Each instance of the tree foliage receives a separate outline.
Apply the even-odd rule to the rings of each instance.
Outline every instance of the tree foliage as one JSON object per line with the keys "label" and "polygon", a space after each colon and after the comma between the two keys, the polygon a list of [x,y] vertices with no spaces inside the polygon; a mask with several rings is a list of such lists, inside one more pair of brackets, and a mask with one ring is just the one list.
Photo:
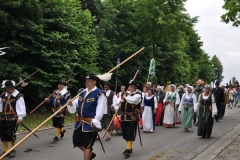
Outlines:
{"label": "tree foliage", "polygon": [[221,16],[221,18],[223,22],[228,24],[229,22],[233,22],[232,26],[238,27],[240,24],[240,0],[224,0],[224,5],[221,7],[227,11],[227,12]]}
{"label": "tree foliage", "polygon": [[[175,83],[193,83],[200,78],[210,82],[214,79],[212,65],[214,61],[210,59],[209,55],[201,49],[203,42],[194,27],[197,22],[197,17],[191,17],[186,12],[184,6],[185,0],[102,0],[53,0],[49,1],[45,0],[16,0],[6,1],[0,0],[0,47],[7,46],[11,47],[4,56],[0,57],[1,69],[0,71],[2,79],[11,79],[16,80],[20,77],[24,78],[36,70],[40,71],[30,78],[30,84],[26,89],[22,90],[28,102],[32,104],[37,104],[53,90],[56,86],[56,81],[60,79],[70,79],[75,73],[80,72],[69,85],[70,91],[77,91],[77,88],[84,86],[84,77],[88,72],[104,73],[117,65],[117,58],[124,60],[143,47],[147,47],[143,51],[123,65],[118,70],[118,86],[126,84],[130,81],[141,64],[142,66],[136,80],[143,85],[147,82],[148,70],[150,59],[155,58],[156,66],[156,75],[152,81],[165,85],[169,80]],[[115,70],[111,81],[113,82],[117,75]],[[222,74],[222,70],[216,72]],[[221,80],[221,76],[216,78]]]}
{"label": "tree foliage", "polygon": [[215,55],[214,55],[211,60],[212,65],[213,77],[213,81],[217,81],[221,82],[223,80],[224,76],[222,75],[223,71],[223,67],[221,62],[217,56]]}

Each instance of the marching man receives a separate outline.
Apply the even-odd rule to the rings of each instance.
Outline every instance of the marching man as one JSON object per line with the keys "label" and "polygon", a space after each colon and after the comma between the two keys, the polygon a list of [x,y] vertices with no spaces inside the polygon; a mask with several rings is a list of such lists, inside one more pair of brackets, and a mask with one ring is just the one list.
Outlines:
{"label": "marching man", "polygon": [[[60,80],[58,83],[58,90],[55,90],[53,95],[50,99],[46,98],[45,100],[52,106],[52,110],[53,114],[55,112],[67,103],[67,102],[71,97],[70,93],[66,88],[66,83],[64,80]],[[53,142],[57,142],[59,139],[59,134],[61,139],[62,138],[64,137],[65,130],[63,129],[64,125],[64,119],[66,115],[66,112],[67,111],[63,110],[60,112],[54,117],[52,119],[53,126],[56,128],[56,134],[54,138],[53,137]]]}
{"label": "marching man", "polygon": [[90,74],[86,76],[86,88],[82,90],[79,90],[80,94],[79,98],[69,103],[68,109],[70,113],[75,113],[77,108],[77,110],[76,123],[74,127],[75,129],[73,133],[73,143],[74,147],[79,147],[83,152],[84,156],[84,160],[90,160],[96,157],[96,155],[92,150],[95,141],[98,134],[98,129],[102,129],[100,120],[102,119],[103,115],[107,113],[107,99],[102,90],[96,87],[96,84],[100,82],[100,80],[95,74],[91,73]]}
{"label": "marching man", "polygon": [[[2,88],[5,88],[6,92],[1,95],[0,98],[0,112],[2,112],[0,124],[0,137],[3,144],[4,152],[0,155],[2,155],[8,151],[8,143],[10,142],[13,147],[15,144],[16,137],[16,133],[18,125],[22,123],[22,119],[26,116],[26,111],[25,102],[23,96],[19,91],[15,89],[15,82],[13,81],[8,80],[3,82],[3,84]],[[11,151],[8,156],[11,158],[15,157],[16,153],[16,150]]]}
{"label": "marching man", "polygon": [[124,94],[123,96],[118,99],[118,102],[122,103],[121,106],[122,115],[121,116],[121,120],[122,134],[123,138],[126,142],[126,149],[123,153],[126,158],[128,158],[132,152],[132,144],[134,140],[135,142],[137,128],[138,122],[138,117],[140,110],[142,98],[141,92],[137,91],[137,87],[138,85],[136,81],[130,81],[129,86],[129,93]]}

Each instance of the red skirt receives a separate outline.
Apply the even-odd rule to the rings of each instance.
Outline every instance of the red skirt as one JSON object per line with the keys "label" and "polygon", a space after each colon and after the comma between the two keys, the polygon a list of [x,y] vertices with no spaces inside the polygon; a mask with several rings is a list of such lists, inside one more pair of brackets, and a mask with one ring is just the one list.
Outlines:
{"label": "red skirt", "polygon": [[156,124],[159,125],[160,125],[161,121],[161,117],[163,110],[163,103],[158,103],[158,107],[156,111]]}

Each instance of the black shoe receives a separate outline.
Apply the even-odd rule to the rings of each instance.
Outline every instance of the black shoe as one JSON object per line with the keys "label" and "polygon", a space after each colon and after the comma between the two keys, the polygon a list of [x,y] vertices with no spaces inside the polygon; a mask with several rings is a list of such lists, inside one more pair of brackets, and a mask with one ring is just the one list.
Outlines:
{"label": "black shoe", "polygon": [[16,155],[16,150],[14,150],[10,152],[9,157],[10,158],[14,158]]}
{"label": "black shoe", "polygon": [[212,136],[208,135],[207,138],[210,138]]}
{"label": "black shoe", "polygon": [[202,138],[206,138],[206,135],[202,135]]}
{"label": "black shoe", "polygon": [[175,122],[174,124],[171,126],[175,126]]}
{"label": "black shoe", "polygon": [[[127,149],[123,152],[124,156],[125,154],[127,150]],[[130,153],[132,153],[132,149],[131,147]]]}
{"label": "black shoe", "polygon": [[216,122],[221,122],[218,120],[216,120]]}
{"label": "black shoe", "polygon": [[[0,157],[6,153],[5,150],[0,156]],[[9,156],[9,154],[5,155],[8,156]]]}
{"label": "black shoe", "polygon": [[64,133],[67,131],[63,130],[60,134],[60,138],[63,138],[64,137]]}
{"label": "black shoe", "polygon": [[59,138],[58,137],[54,137],[53,140],[53,142],[58,142]]}
{"label": "black shoe", "polygon": [[90,158],[90,160],[91,160],[95,158],[96,156],[96,155],[93,151]]}
{"label": "black shoe", "polygon": [[124,155],[126,159],[127,158],[130,156],[131,151],[128,149],[124,151],[125,153]]}

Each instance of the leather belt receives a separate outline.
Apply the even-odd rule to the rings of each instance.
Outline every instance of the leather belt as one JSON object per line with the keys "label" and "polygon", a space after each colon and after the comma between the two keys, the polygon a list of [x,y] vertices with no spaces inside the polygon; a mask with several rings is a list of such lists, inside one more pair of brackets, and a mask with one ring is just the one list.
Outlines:
{"label": "leather belt", "polygon": [[14,112],[4,112],[1,114],[6,115],[17,114]]}

